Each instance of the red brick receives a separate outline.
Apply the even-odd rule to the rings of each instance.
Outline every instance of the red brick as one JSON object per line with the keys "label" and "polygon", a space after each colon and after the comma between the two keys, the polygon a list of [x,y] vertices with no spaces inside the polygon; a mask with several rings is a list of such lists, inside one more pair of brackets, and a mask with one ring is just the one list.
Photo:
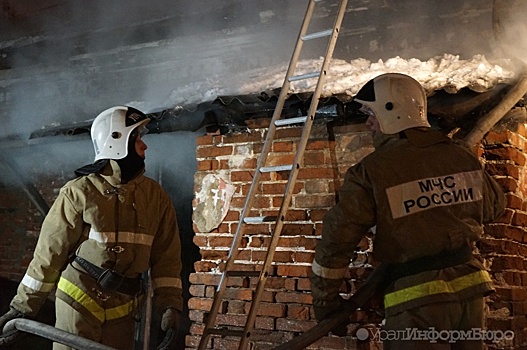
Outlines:
{"label": "red brick", "polygon": [[205,136],[200,136],[196,138],[196,143],[198,146],[207,145],[213,144],[213,140],[214,136],[210,135],[203,135]]}
{"label": "red brick", "polygon": [[283,226],[282,233],[284,235],[313,235],[314,233],[314,228],[313,224],[286,224]]}
{"label": "red brick", "polygon": [[282,276],[293,277],[307,277],[309,274],[310,267],[309,266],[289,265],[280,265],[277,267],[278,275]]}
{"label": "red brick", "polygon": [[311,289],[311,283],[309,279],[310,278],[300,278],[298,279],[297,280],[297,289],[300,291],[310,291]]}
{"label": "red brick", "polygon": [[332,179],[335,177],[334,170],[329,168],[301,168],[299,171],[298,175],[298,179]]}
{"label": "red brick", "polygon": [[231,146],[222,146],[224,147],[216,146],[212,146],[210,147],[201,147],[196,150],[197,158],[203,158],[214,157],[232,155],[233,153],[233,147]]}
{"label": "red brick", "polygon": [[194,310],[190,310],[189,313],[189,317],[191,321],[200,322],[204,322],[206,313],[203,311]]}
{"label": "red brick", "polygon": [[289,152],[293,151],[293,145],[294,143],[290,141],[286,141],[282,142],[277,141],[273,143],[272,150],[275,152]]}
{"label": "red brick", "polygon": [[[222,247],[223,248],[232,246],[233,236],[211,236],[213,237],[209,237],[209,247],[210,247],[214,249]],[[247,243],[247,239],[242,238],[240,242],[240,247],[245,247]]]}
{"label": "red brick", "polygon": [[212,170],[212,164],[213,160],[200,160],[202,161],[198,161],[197,168],[198,171],[205,171]]}
{"label": "red brick", "polygon": [[486,170],[491,174],[496,175],[506,176],[510,176],[517,180],[520,178],[520,173],[523,169],[516,165],[510,164],[505,163],[505,164],[488,163],[486,166]]}
{"label": "red brick", "polygon": [[228,135],[224,135],[223,138],[223,143],[226,144],[231,144],[229,143],[238,144],[242,144],[254,142],[262,142],[262,137],[260,133],[256,132],[252,132],[235,133]]}
{"label": "red brick", "polygon": [[288,165],[293,164],[294,160],[294,154],[284,154],[280,153],[276,154],[271,153],[268,157],[265,165],[268,166],[273,166]]}
{"label": "red brick", "polygon": [[218,275],[214,275],[207,273],[191,273],[189,277],[189,282],[193,284],[215,285],[219,285],[220,276]]}
{"label": "red brick", "polygon": [[316,237],[280,237],[278,246],[281,247],[288,247],[303,248],[307,250],[314,250],[316,245]]}
{"label": "red brick", "polygon": [[276,320],[276,329],[280,331],[301,332],[306,332],[311,328],[316,325],[316,321],[294,320],[286,318],[280,318]]}
{"label": "red brick", "polygon": [[275,328],[275,318],[271,317],[257,317],[255,321],[255,327],[260,329],[267,330],[274,330]]}
{"label": "red brick", "polygon": [[[252,208],[262,208],[264,209],[269,208],[270,202],[270,197],[260,196],[258,196],[254,198]],[[245,205],[246,201],[246,197],[234,197],[231,201],[231,208],[243,208]]]}
{"label": "red brick", "polygon": [[310,318],[310,307],[305,305],[300,304],[296,305],[292,304],[294,305],[289,305],[287,309],[287,317],[289,318],[303,320],[309,320]]}
{"label": "red brick", "polygon": [[247,317],[246,315],[224,314],[218,314],[216,320],[216,324],[221,325],[227,325],[243,327],[245,325]]}
{"label": "red brick", "polygon": [[512,178],[497,178],[496,181],[501,187],[505,192],[517,192],[520,188],[518,181]]}
{"label": "red brick", "polygon": [[518,226],[527,227],[527,214],[522,212],[515,212],[513,217],[512,220],[512,224]]}
{"label": "red brick", "polygon": [[306,146],[306,150],[324,150],[329,148],[329,141],[325,140],[315,140],[313,141],[309,140]]}
{"label": "red brick", "polygon": [[252,182],[252,181],[254,175],[254,171],[232,171],[230,175],[231,176],[230,180],[233,182]]}
{"label": "red brick", "polygon": [[499,145],[503,144],[507,144],[509,140],[509,134],[507,130],[499,132],[497,132],[493,130],[491,130],[485,137],[486,144],[491,145],[495,145],[495,144]]}
{"label": "red brick", "polygon": [[305,189],[306,195],[316,194],[321,193],[328,193],[328,182],[324,181],[316,180],[309,180],[305,182]]}
{"label": "red brick", "polygon": [[196,297],[204,297],[205,295],[205,286],[201,285],[193,285],[189,286],[189,294]]}
{"label": "red brick", "polygon": [[[317,208],[309,210],[310,218],[313,221],[322,221],[322,220],[327,213],[328,209]],[[333,199],[333,205],[335,204]]]}
{"label": "red brick", "polygon": [[513,227],[501,224],[494,224],[485,226],[485,233],[490,235],[496,238],[505,238],[512,239],[521,243],[526,232],[524,228],[517,227]]}
{"label": "red brick", "polygon": [[525,165],[526,156],[520,151],[512,147],[502,147],[504,148],[488,149],[485,151],[485,155],[488,160],[512,160],[516,164],[521,166]]}
{"label": "red brick", "polygon": [[318,209],[319,208],[326,208],[331,207],[335,205],[335,196],[331,194],[326,195],[322,195],[300,196],[296,196],[294,200],[296,208],[304,208],[309,209],[314,208]]}
{"label": "red brick", "polygon": [[326,162],[326,156],[324,151],[319,151],[313,152],[305,152],[304,156],[303,163],[305,167],[314,166],[323,166]]}
{"label": "red brick", "polygon": [[193,297],[189,299],[188,304],[189,309],[196,310],[198,310],[209,311],[212,305],[212,300],[210,299],[206,299],[194,297]]}
{"label": "red brick", "polygon": [[[257,315],[262,316],[280,317],[284,317],[286,312],[286,305],[284,304],[261,302],[258,308]],[[245,308],[245,311],[248,315],[250,308],[250,304],[247,304]]]}
{"label": "red brick", "polygon": [[[263,183],[262,186],[262,193],[267,195],[276,194],[280,194],[284,196],[287,184],[288,183],[285,182],[281,183]],[[298,182],[293,186],[293,194],[297,194],[300,193],[303,188],[303,184]]]}
{"label": "red brick", "polygon": [[293,253],[293,261],[299,263],[310,263],[313,261],[314,257],[314,252],[302,252],[296,251],[294,252]]}
{"label": "red brick", "polygon": [[194,268],[196,272],[209,272],[213,269],[217,268],[218,266],[218,264],[214,262],[206,261],[200,260],[202,261],[198,261],[194,262]]}
{"label": "red brick", "polygon": [[275,137],[275,139],[280,139],[295,138],[296,141],[301,135],[302,133],[302,128],[298,127],[293,127],[291,128],[285,128],[276,130]]}

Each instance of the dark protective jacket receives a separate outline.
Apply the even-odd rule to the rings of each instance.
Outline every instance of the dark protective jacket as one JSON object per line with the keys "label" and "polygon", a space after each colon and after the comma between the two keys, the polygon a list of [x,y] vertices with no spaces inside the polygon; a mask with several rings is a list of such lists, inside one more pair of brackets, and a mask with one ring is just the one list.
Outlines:
{"label": "dark protective jacket", "polygon": [[[317,244],[311,276],[313,303],[315,307],[331,307],[338,303],[339,290],[357,245],[370,228],[374,228],[373,252],[376,260],[386,263],[402,263],[455,250],[479,239],[483,231],[483,224],[495,220],[503,213],[505,206],[505,197],[500,187],[483,169],[479,159],[466,148],[454,143],[442,133],[429,129],[409,129],[398,135],[385,135],[375,141],[376,150],[347,171],[343,184],[339,192],[339,202],[328,212],[323,221],[322,238]],[[474,259],[467,263],[438,270],[426,271],[397,279],[385,293],[385,308],[387,316],[410,308],[436,301],[457,300],[492,291],[491,279],[480,263]]]}
{"label": "dark protective jacket", "polygon": [[136,278],[151,268],[151,276],[154,289],[154,304],[159,311],[170,307],[182,310],[182,294],[180,249],[180,241],[175,212],[169,197],[158,183],[142,174],[125,184],[121,184],[121,175],[119,167],[115,161],[110,161],[103,169],[95,173],[77,178],[67,183],[61,190],[44,221],[33,258],[10,306],[27,315],[35,315],[49,293],[57,285],[56,296],[65,301],[88,318],[97,323],[116,320],[133,312],[138,302],[137,296],[105,291],[98,286],[95,279],[85,272],[76,262],[68,263],[69,256],[73,253],[104,269],[111,269],[129,278]]}

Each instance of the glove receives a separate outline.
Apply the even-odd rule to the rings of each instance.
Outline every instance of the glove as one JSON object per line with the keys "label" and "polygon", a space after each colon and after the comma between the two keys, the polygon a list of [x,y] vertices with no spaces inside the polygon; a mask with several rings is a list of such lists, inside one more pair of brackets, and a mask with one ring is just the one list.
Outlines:
{"label": "glove", "polygon": [[178,330],[181,324],[181,315],[180,311],[174,308],[169,308],[165,310],[162,316],[161,323],[161,330],[166,333],[164,338],[160,345],[157,348],[157,350],[162,350],[169,349],[175,344],[177,337]]}
{"label": "glove", "polygon": [[6,324],[10,321],[17,318],[22,318],[26,315],[11,307],[10,310],[2,316],[0,318],[0,346],[12,344],[21,334],[19,331],[15,330],[8,332],[4,334],[3,330]]}
{"label": "glove", "polygon": [[[331,301],[317,300],[313,300],[313,306],[316,319],[320,322],[327,318],[331,318],[332,314],[336,313],[343,310],[346,301],[339,296],[337,300]],[[331,334],[342,337],[347,335],[347,323],[342,323],[331,330]]]}

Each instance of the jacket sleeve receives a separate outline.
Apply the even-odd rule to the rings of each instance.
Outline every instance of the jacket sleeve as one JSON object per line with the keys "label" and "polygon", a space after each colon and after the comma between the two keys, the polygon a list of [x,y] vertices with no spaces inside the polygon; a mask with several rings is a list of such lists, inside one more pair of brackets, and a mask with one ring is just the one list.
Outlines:
{"label": "jacket sleeve", "polygon": [[82,235],[84,226],[82,216],[75,208],[68,193],[68,189],[63,187],[43,222],[33,257],[18,288],[17,294],[11,302],[11,307],[31,317],[34,317],[54,287],[61,272],[67,264],[69,254],[73,252]]}
{"label": "jacket sleeve", "polygon": [[502,189],[499,184],[495,181],[493,177],[489,175],[485,170],[484,173],[484,184],[483,182],[484,190],[483,217],[483,222],[488,223],[492,222],[496,220],[504,213],[506,206],[506,198],[504,193]]}
{"label": "jacket sleeve", "polygon": [[328,211],[323,221],[322,238],[317,243],[315,256],[310,276],[314,307],[322,307],[336,305],[340,302],[339,291],[357,245],[370,228],[375,225],[376,215],[376,206],[372,188],[366,172],[360,163],[347,171],[342,187],[339,193],[338,203]]}
{"label": "jacket sleeve", "polygon": [[168,196],[169,195],[163,194],[163,210],[160,217],[159,233],[158,231],[153,243],[151,258],[151,273],[152,283],[154,290],[154,304],[159,313],[168,308],[174,308],[181,311],[183,307],[181,271],[182,267],[181,256],[181,248],[179,231],[177,223],[176,213]]}

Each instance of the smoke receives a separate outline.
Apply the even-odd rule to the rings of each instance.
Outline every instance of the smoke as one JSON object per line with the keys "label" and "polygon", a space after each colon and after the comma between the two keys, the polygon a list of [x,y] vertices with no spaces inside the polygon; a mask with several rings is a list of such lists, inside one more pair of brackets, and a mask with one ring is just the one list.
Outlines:
{"label": "smoke", "polygon": [[[240,85],[259,78],[256,72],[284,65],[290,58],[308,2],[293,0],[201,0],[107,1],[99,0],[89,1],[58,1],[56,6],[15,18],[10,21],[11,28],[0,34],[9,69],[0,70],[0,116],[4,122],[0,137],[15,134],[26,136],[41,127],[89,120],[108,107],[120,104],[129,104],[148,112],[213,99],[219,94],[234,94],[240,92]],[[375,0],[350,1],[334,56],[344,60],[365,58],[373,61],[397,56],[424,60],[447,53],[469,57],[475,54],[488,54],[495,47],[492,35],[492,0],[480,0],[473,2],[449,0],[434,5],[421,1]],[[321,2],[314,14],[311,31],[329,28],[337,7]],[[325,46],[324,38],[304,44],[305,54],[302,58],[317,58],[323,55]]]}

